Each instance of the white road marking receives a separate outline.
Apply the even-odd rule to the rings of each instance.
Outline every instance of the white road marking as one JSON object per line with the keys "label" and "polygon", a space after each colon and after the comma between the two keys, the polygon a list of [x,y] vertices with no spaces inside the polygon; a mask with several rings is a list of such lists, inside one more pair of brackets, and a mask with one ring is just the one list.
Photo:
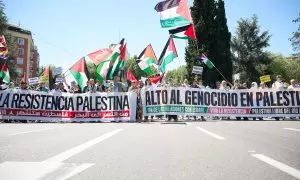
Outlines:
{"label": "white road marking", "polygon": [[287,165],[275,160],[268,157],[262,154],[252,154],[250,155],[272,166],[292,176],[296,178],[300,179],[300,171]]}
{"label": "white road marking", "polygon": [[0,166],[0,179],[4,179],[15,180],[20,179],[24,180],[41,179],[47,180],[48,179],[56,179],[63,180],[69,178],[74,175],[83,171],[88,168],[92,166],[94,164],[86,164],[88,163],[82,164],[66,163],[48,162],[3,162]]}
{"label": "white road marking", "polygon": [[8,136],[13,136],[17,135],[30,133],[35,132],[37,132],[49,130],[58,128],[59,127],[54,127],[52,128],[46,128],[35,130],[22,132],[16,133],[8,134]]}
{"label": "white road marking", "polygon": [[100,136],[92,140],[86,142],[82,144],[68,150],[50,158],[43,161],[44,162],[61,162],[79,153],[104,140],[122,131],[124,129],[118,129]]}
{"label": "white road marking", "polygon": [[216,134],[211,132],[199,127],[196,127],[197,129],[215,138],[219,140],[224,140],[225,138]]}
{"label": "white road marking", "polygon": [[286,130],[296,131],[300,132],[300,129],[292,128],[282,128]]}
{"label": "white road marking", "polygon": [[249,150],[248,153],[255,153],[257,151],[253,150]]}

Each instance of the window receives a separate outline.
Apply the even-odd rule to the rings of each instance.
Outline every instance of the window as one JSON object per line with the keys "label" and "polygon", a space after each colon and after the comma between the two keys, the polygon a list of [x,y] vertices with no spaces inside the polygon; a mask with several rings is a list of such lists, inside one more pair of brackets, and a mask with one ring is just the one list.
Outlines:
{"label": "window", "polygon": [[24,53],[24,49],[22,48],[18,48],[18,53],[19,55],[23,55]]}
{"label": "window", "polygon": [[23,68],[16,68],[16,71],[20,77],[21,76],[23,75]]}
{"label": "window", "polygon": [[18,64],[22,65],[23,63],[23,58],[17,58],[17,64]]}
{"label": "window", "polygon": [[18,45],[24,45],[24,39],[22,38],[18,38]]}

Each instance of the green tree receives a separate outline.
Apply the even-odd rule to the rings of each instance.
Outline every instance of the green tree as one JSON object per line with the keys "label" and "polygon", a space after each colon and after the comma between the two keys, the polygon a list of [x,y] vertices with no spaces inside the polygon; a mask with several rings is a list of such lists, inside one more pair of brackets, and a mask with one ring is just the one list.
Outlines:
{"label": "green tree", "polygon": [[268,66],[268,68],[273,76],[274,77],[277,75],[282,75],[285,80],[289,83],[290,80],[292,79],[296,79],[297,82],[300,82],[300,58],[287,58],[283,56],[280,54],[271,54],[269,55],[272,60],[272,61]]}
{"label": "green tree", "polygon": [[[198,39],[197,44],[190,40],[186,49],[185,57],[187,64],[188,75],[188,79],[191,84],[196,75],[192,74],[192,67],[197,64],[198,58],[202,53],[206,54],[208,57],[215,65],[225,77],[230,82],[232,78],[232,64],[230,50],[230,41],[231,35],[229,31],[227,26],[227,22],[223,0],[195,0],[193,5],[191,8],[191,12],[194,24],[197,38]],[[202,78],[205,84],[210,85],[215,84],[215,82],[219,80],[224,79],[218,72],[215,68],[209,70],[205,65],[201,64],[204,68]],[[199,47],[199,51],[197,53],[197,47]]]}
{"label": "green tree", "polygon": [[186,77],[188,80],[187,76],[188,72],[187,74],[187,69],[185,65],[183,65],[179,67],[170,71],[168,71],[165,77],[168,81],[168,79],[173,79],[175,84],[176,84],[180,85]]}
{"label": "green tree", "polygon": [[269,73],[267,65],[272,61],[268,54],[264,49],[269,46],[269,41],[271,36],[268,31],[260,32],[260,28],[258,24],[258,19],[255,15],[250,19],[243,19],[243,18],[238,21],[238,26],[236,31],[236,35],[232,39],[232,50],[234,63],[234,67],[235,73],[240,73],[241,81],[248,82],[258,82],[260,76]]}
{"label": "green tree", "polygon": [[300,56],[300,13],[299,13],[297,18],[294,20],[293,21],[293,22],[298,23],[298,27],[297,31],[292,33],[292,38],[291,36],[290,40],[292,43],[293,48],[296,53],[295,55],[298,56]]}
{"label": "green tree", "polygon": [[18,75],[16,71],[15,64],[13,61],[9,61],[16,58],[16,46],[15,46],[17,39],[12,37],[11,35],[7,33],[8,24],[7,23],[7,17],[4,10],[5,10],[5,5],[4,5],[2,0],[0,0],[0,35],[4,35],[5,37],[8,49],[8,59],[6,60],[1,60],[0,62],[0,66],[1,66],[5,63],[7,63],[9,70],[11,79],[15,79]]}

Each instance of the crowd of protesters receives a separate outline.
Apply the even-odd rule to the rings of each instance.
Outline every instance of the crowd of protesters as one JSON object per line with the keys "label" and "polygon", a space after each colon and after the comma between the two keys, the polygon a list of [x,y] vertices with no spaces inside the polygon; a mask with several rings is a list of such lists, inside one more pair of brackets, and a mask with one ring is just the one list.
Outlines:
{"label": "crowd of protesters", "polygon": [[[249,87],[247,83],[243,83],[236,81],[232,84],[226,81],[216,82],[215,87],[204,86],[202,80],[194,80],[192,84],[189,84],[187,79],[183,80],[182,84],[174,84],[173,79],[168,79],[166,83],[159,83],[153,86],[149,78],[144,81],[140,80],[138,81],[134,80],[130,82],[120,82],[119,76],[114,77],[113,81],[107,80],[102,83],[93,79],[88,80],[85,87],[82,90],[75,81],[71,82],[70,86],[65,86],[64,83],[55,83],[52,89],[47,88],[44,83],[40,83],[37,88],[31,87],[33,86],[28,86],[26,81],[21,81],[18,89],[25,90],[32,90],[44,92],[86,93],[107,92],[136,92],[138,96],[137,101],[137,108],[136,119],[138,122],[147,121],[153,121],[154,116],[149,117],[147,116],[143,116],[142,107],[142,103],[140,93],[141,89],[147,90],[156,87],[179,87],[188,88],[211,89],[217,89],[227,91],[233,90],[248,89],[266,89],[270,88],[278,90],[285,90],[283,89],[291,90],[300,89],[300,85],[296,81],[295,79],[291,79],[289,84],[285,83],[280,75],[278,75],[275,82],[269,87],[263,82],[258,85],[256,82],[252,82]],[[177,115],[168,115],[164,118],[166,118],[168,122],[172,120],[177,121],[180,119],[192,119],[196,121],[198,120],[205,121],[205,118],[202,116],[199,117],[195,116],[182,116],[178,117]],[[3,83],[1,78],[0,81],[0,90],[11,89],[16,88],[12,82],[7,84]],[[214,119],[221,119],[219,120],[229,119],[229,117],[211,117]],[[159,119],[163,119],[165,116],[155,116]],[[274,119],[278,120],[284,117],[277,117]],[[241,119],[241,117],[236,117],[237,121]],[[263,118],[259,116],[258,120],[263,120]],[[248,117],[243,117],[244,120],[248,120]],[[257,120],[254,117],[253,120]]]}

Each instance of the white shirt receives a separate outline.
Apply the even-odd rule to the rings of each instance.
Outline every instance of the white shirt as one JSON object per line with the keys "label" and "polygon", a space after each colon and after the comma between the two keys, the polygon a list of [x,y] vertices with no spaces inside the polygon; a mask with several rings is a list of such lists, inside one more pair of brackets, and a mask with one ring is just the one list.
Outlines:
{"label": "white shirt", "polygon": [[290,85],[289,87],[288,85],[288,89],[294,90],[292,89],[300,88],[300,86],[298,85],[292,86],[294,85]]}
{"label": "white shirt", "polygon": [[283,82],[279,82],[277,81],[273,83],[272,88],[279,89],[280,90],[284,89],[284,83]]}

